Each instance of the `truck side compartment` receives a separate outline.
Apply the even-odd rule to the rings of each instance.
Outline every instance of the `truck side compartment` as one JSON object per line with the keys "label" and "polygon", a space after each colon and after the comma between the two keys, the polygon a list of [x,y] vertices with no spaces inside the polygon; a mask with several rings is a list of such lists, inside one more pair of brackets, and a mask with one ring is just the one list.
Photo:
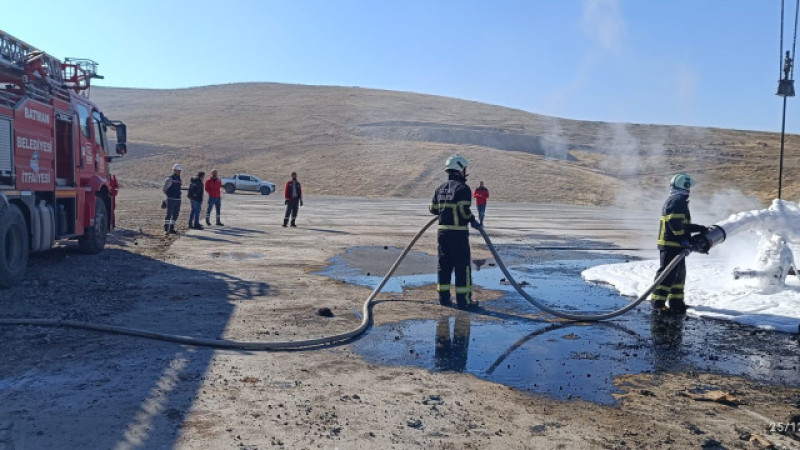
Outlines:
{"label": "truck side compartment", "polygon": [[[122,122],[109,120],[87,97],[92,78],[97,78],[96,63],[90,60],[67,59],[63,62],[0,30],[0,289],[21,282],[29,253],[48,251],[60,240],[78,240],[82,250],[88,253],[98,253],[104,246],[107,232],[115,225],[115,198],[118,188],[116,179],[109,169],[110,161],[126,153],[126,127]],[[116,144],[112,149],[107,134],[111,130],[116,131]]]}

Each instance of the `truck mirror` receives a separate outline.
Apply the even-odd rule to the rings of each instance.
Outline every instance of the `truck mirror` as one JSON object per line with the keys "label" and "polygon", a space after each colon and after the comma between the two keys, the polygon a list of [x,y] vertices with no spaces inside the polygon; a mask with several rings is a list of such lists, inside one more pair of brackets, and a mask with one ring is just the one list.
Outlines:
{"label": "truck mirror", "polygon": [[115,126],[116,133],[117,139],[116,139],[118,143],[122,143],[122,144],[126,143],[126,127],[125,125],[121,123],[116,123]]}
{"label": "truck mirror", "polygon": [[116,146],[116,154],[119,156],[123,156],[125,155],[127,151],[126,144],[124,143],[117,143]]}

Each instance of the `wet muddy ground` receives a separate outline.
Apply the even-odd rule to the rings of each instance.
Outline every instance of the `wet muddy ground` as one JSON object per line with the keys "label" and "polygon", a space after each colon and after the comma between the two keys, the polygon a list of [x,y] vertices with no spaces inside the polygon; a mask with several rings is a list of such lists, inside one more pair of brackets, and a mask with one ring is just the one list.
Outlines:
{"label": "wet muddy ground", "polygon": [[[431,285],[435,266],[435,233],[423,236],[392,290],[377,297],[372,326],[363,338],[346,344],[300,352],[245,352],[208,349],[80,330],[32,326],[0,328],[0,449],[149,448],[203,449],[216,448],[438,448],[442,449],[521,448],[607,449],[612,448],[755,448],[752,440],[765,438],[781,449],[796,449],[798,440],[778,430],[800,412],[800,389],[795,389],[797,351],[791,337],[718,322],[689,319],[683,324],[680,344],[671,332],[653,334],[646,309],[605,324],[589,325],[550,321],[510,291],[474,235],[472,239],[479,311],[467,313],[439,305]],[[189,231],[179,222],[180,236],[163,237],[159,190],[120,192],[118,227],[101,255],[81,255],[72,245],[32,259],[25,283],[0,293],[3,316],[71,319],[197,337],[257,341],[298,340],[342,333],[358,326],[360,307],[371,289],[357,283],[368,271],[374,282],[429,218],[426,199],[366,199],[309,196],[294,228],[282,228],[284,205],[279,197],[241,194],[223,196],[223,226]],[[586,264],[643,256],[652,258],[653,217],[626,218],[626,212],[581,207],[493,202],[485,219],[489,232],[528,289],[537,298],[562,308],[601,309],[626,301],[604,287],[584,285],[577,275]],[[742,402],[734,404],[695,400],[694,393],[713,389],[726,391]],[[332,279],[329,270],[352,279]]]}
{"label": "wet muddy ground", "polygon": [[[764,383],[800,387],[800,350],[796,336],[748,327],[729,322],[691,317],[652,317],[647,302],[615,320],[591,323],[575,323],[537,315],[538,311],[508,285],[492,259],[476,259],[472,266],[474,283],[484,289],[501,290],[505,294],[495,301],[484,303],[478,311],[457,311],[434,320],[412,320],[382,325],[368,331],[354,346],[370,362],[383,365],[416,366],[435,371],[465,372],[484,379],[527,391],[567,400],[579,398],[602,404],[614,404],[619,390],[613,379],[626,374],[671,372],[690,374],[700,372],[742,376]],[[622,297],[608,287],[588,283],[579,276],[582,270],[595,265],[629,260],[634,257],[600,242],[582,241],[561,243],[545,242],[533,246],[503,245],[497,249],[514,275],[536,299],[558,309],[574,311],[599,311],[622,307],[635,299]],[[318,273],[343,281],[374,287],[400,254],[402,249],[383,247],[355,247],[333,258],[330,266]],[[435,283],[436,257],[420,252],[412,252],[387,287],[389,291]]]}

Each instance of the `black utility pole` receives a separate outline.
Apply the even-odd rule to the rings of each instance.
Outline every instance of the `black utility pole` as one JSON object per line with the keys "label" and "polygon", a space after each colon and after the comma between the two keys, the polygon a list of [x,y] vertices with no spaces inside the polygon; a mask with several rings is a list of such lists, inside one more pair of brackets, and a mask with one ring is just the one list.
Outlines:
{"label": "black utility pole", "polygon": [[786,50],[783,68],[784,77],[779,82],[778,90],[776,94],[783,97],[782,127],[781,130],[780,157],[778,184],[778,194],[777,198],[781,200],[782,188],[782,179],[784,155],[785,135],[785,125],[786,113],[787,97],[791,97],[795,96],[794,84],[791,78],[793,63],[793,59],[791,58],[790,51]]}

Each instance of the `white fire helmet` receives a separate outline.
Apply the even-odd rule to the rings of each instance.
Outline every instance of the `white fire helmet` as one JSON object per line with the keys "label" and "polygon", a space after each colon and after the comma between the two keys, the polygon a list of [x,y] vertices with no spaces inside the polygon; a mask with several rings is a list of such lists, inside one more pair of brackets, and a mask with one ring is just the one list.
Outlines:
{"label": "white fire helmet", "polygon": [[695,184],[695,180],[691,176],[687,174],[681,173],[677,174],[671,179],[670,186],[678,188],[683,189],[689,190]]}
{"label": "white fire helmet", "polygon": [[182,171],[183,169],[182,165],[180,164],[174,164],[172,168],[175,170]]}
{"label": "white fire helmet", "polygon": [[448,158],[445,165],[445,170],[455,170],[460,172],[466,169],[468,165],[468,161],[463,156],[459,155],[455,155]]}

